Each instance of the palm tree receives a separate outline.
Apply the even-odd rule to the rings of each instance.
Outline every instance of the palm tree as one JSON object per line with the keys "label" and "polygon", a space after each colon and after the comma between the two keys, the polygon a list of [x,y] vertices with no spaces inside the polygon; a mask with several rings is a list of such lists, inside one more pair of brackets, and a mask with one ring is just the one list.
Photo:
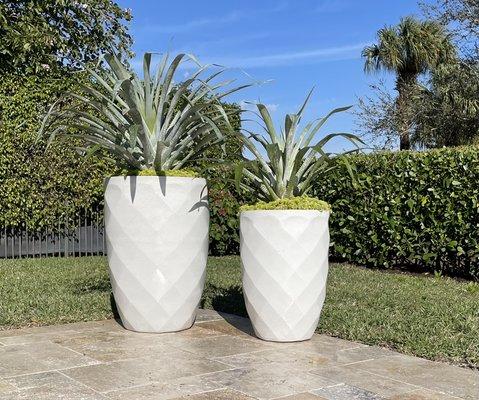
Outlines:
{"label": "palm tree", "polygon": [[455,59],[455,49],[445,28],[440,24],[434,21],[420,21],[412,17],[404,17],[397,26],[386,27],[378,31],[378,43],[365,47],[361,53],[365,60],[365,72],[371,72],[383,69],[394,72],[396,76],[396,88],[398,95],[396,102],[397,126],[400,138],[400,150],[410,149],[409,131],[413,122],[409,108],[408,98],[416,84],[419,75],[435,68],[441,64],[450,62]]}

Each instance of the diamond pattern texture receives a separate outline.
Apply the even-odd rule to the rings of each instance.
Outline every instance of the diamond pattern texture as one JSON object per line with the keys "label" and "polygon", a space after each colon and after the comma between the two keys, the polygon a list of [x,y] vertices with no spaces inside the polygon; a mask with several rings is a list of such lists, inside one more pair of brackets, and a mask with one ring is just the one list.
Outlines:
{"label": "diamond pattern texture", "polygon": [[209,213],[207,199],[206,180],[197,178],[139,176],[110,178],[105,188],[105,222],[107,250],[111,283],[116,304],[124,326],[128,329],[141,332],[171,332],[189,328],[193,325],[204,285],[208,246]]}
{"label": "diamond pattern texture", "polygon": [[247,310],[257,336],[265,340],[286,342],[306,340],[311,338],[317,326],[325,297],[328,265],[329,232],[328,225],[329,213],[311,210],[285,210],[263,211],[242,211],[240,218],[240,235],[241,257],[243,268],[243,288]]}

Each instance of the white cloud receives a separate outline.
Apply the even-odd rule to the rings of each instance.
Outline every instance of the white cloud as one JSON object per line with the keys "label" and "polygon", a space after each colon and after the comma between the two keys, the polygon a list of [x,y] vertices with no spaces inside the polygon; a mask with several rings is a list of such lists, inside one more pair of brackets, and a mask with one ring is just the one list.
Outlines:
{"label": "white cloud", "polygon": [[360,58],[360,50],[368,44],[364,42],[350,45],[307,50],[268,54],[259,56],[243,57],[206,57],[209,62],[215,62],[223,65],[242,68],[265,67],[270,67],[309,63],[313,63],[336,60],[346,60]]}
{"label": "white cloud", "polygon": [[[361,57],[361,50],[370,43],[367,42],[348,45],[297,51],[286,52],[282,53],[275,53],[257,56],[236,56],[232,57],[212,56],[205,56],[199,57],[201,64],[212,64],[221,65],[232,68],[239,68],[243,69],[259,67],[272,67],[296,65],[315,64],[330,61],[338,61],[356,59]],[[142,56],[137,56],[131,63],[132,67],[137,71],[141,69],[142,63]],[[179,68],[183,70],[187,70],[196,67],[192,62],[184,62]],[[171,51],[170,54],[177,54],[179,51]]]}
{"label": "white cloud", "polygon": [[270,112],[273,113],[278,110],[279,104],[272,103],[270,104],[265,104],[265,105]]}
{"label": "white cloud", "polygon": [[[261,102],[259,101],[242,100],[238,103],[242,110],[256,111],[257,109],[255,105]],[[279,104],[273,103],[265,103],[267,104],[263,104],[266,106],[270,113],[272,113],[276,112],[279,107]]]}
{"label": "white cloud", "polygon": [[278,3],[275,7],[264,9],[233,10],[232,12],[214,17],[208,17],[200,18],[182,23],[172,25],[154,24],[147,25],[142,28],[150,32],[163,33],[171,33],[169,34],[187,32],[211,25],[217,25],[230,23],[264,14],[268,14],[280,12],[286,10],[289,4],[286,0]]}
{"label": "white cloud", "polygon": [[213,24],[222,24],[236,21],[241,17],[241,13],[237,11],[230,12],[231,13],[213,18],[203,18],[186,22],[184,23],[173,25],[160,25],[156,24],[152,25],[146,25],[145,30],[158,33],[174,33],[185,32]]}

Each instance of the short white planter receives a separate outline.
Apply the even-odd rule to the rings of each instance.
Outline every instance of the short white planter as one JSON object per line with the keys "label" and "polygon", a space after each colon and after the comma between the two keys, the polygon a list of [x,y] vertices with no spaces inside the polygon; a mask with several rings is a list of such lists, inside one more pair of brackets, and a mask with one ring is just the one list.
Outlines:
{"label": "short white planter", "polygon": [[243,288],[247,310],[255,332],[259,338],[270,341],[286,342],[307,340],[311,338],[317,326],[325,297],[328,268],[329,231],[328,226],[329,212],[310,210],[253,210],[241,212],[240,219],[240,249],[243,268]]}
{"label": "short white planter", "polygon": [[123,324],[128,329],[141,332],[170,332],[190,328],[194,321],[204,285],[208,248],[209,211],[207,201],[206,180],[198,178],[140,176],[113,177],[108,180],[105,191],[105,226],[109,268],[114,298]]}

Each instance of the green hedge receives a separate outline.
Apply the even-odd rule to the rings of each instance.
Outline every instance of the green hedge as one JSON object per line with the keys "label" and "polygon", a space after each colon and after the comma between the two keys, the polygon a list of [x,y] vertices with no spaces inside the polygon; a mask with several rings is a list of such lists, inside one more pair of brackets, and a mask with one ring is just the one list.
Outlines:
{"label": "green hedge", "polygon": [[29,76],[9,75],[3,74],[0,85],[0,227],[15,229],[27,228],[31,231],[41,229],[46,226],[57,226],[59,220],[65,220],[66,216],[74,217],[80,209],[93,207],[101,200],[103,188],[103,179],[114,168],[106,162],[94,157],[87,159],[79,156],[73,147],[57,142],[45,153],[45,143],[36,143],[37,132],[41,122],[41,117],[48,105],[52,103],[62,90],[73,90],[83,78],[79,73],[74,76],[51,74]]}
{"label": "green hedge", "polygon": [[479,147],[469,147],[416,152],[381,153],[351,157],[357,171],[357,184],[352,183],[345,166],[341,161],[339,169],[317,181],[314,194],[332,205],[333,212],[330,221],[333,256],[355,263],[375,267],[405,267],[422,271],[436,271],[469,278],[479,278]]}

